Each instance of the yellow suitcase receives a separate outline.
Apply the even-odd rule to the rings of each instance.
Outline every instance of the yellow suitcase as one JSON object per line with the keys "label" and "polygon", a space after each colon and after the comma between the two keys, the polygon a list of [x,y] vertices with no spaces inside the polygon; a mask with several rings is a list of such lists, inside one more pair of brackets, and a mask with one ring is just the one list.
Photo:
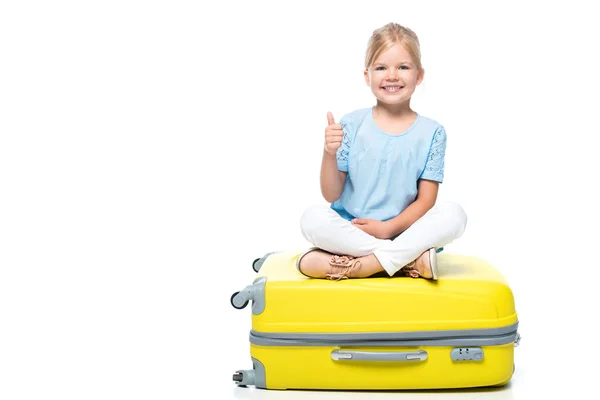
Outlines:
{"label": "yellow suitcase", "polygon": [[296,271],[295,264],[301,251],[269,253],[252,264],[259,275],[253,283],[230,298],[234,308],[243,308],[252,301],[252,326],[250,334],[250,351],[253,369],[235,371],[233,378],[237,385],[271,389],[379,390],[459,388],[504,385],[511,379],[514,369],[514,349],[519,340],[517,315],[512,291],[502,275],[490,264],[478,258],[442,253],[438,254],[439,281],[402,277],[382,277],[336,281],[308,278]]}

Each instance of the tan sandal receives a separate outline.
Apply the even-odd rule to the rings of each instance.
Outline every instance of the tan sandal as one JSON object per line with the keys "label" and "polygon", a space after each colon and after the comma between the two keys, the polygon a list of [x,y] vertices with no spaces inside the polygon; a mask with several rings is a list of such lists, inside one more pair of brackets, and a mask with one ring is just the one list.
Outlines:
{"label": "tan sandal", "polygon": [[[421,277],[425,279],[436,280],[438,279],[437,254],[435,248],[431,248],[425,252],[415,260],[404,266],[400,270],[405,276],[409,276],[413,278],[419,278]],[[429,262],[425,271],[419,271],[416,267],[416,261],[420,258],[426,254]]]}
{"label": "tan sandal", "polygon": [[[345,255],[341,256],[337,255],[333,255],[328,263],[332,266],[332,273],[326,274],[326,279],[338,281],[344,279],[348,279],[352,272],[360,268],[361,264],[359,260],[352,256]],[[340,272],[333,273],[336,269]]]}
{"label": "tan sandal", "polygon": [[[344,279],[348,279],[352,272],[360,268],[361,264],[355,257],[346,255],[342,256],[336,255],[332,255],[329,260],[330,272],[325,274],[325,279],[338,281]],[[309,253],[313,251],[324,251],[323,249],[316,247],[312,247],[300,254],[295,264],[296,269],[303,275],[311,278],[315,277],[308,275],[301,270],[300,265],[302,258]]]}

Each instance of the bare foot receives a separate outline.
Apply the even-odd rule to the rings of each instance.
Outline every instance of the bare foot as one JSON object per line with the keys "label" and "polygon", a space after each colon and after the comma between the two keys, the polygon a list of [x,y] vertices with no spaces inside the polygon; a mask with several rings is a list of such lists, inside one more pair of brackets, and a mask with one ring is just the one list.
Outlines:
{"label": "bare foot", "polygon": [[369,255],[357,258],[357,262],[361,265],[355,269],[349,277],[354,278],[362,278],[369,277],[379,272],[385,271],[379,262],[375,255],[371,254]]}
{"label": "bare foot", "polygon": [[308,253],[301,258],[299,265],[299,269],[301,273],[310,277],[317,278],[325,278],[331,267],[329,263],[330,260],[333,255],[329,253],[322,250],[313,250]]}

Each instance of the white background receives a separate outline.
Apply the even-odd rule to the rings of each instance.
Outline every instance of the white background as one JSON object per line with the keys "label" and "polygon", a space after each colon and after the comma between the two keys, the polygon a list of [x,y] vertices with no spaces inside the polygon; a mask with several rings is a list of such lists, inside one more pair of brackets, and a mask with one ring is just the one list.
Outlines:
{"label": "white background", "polygon": [[[190,1],[2,2],[0,15],[0,399],[62,398],[66,399],[145,398],[217,399],[340,398],[336,393],[273,392],[236,388],[230,377],[235,370],[251,368],[249,349],[250,310],[234,310],[229,296],[254,280],[251,262],[269,251],[306,247],[297,223],[304,208],[321,201],[318,180],[327,110],[338,120],[347,112],[375,103],[362,77],[363,57],[371,31],[393,20],[414,29],[420,37],[426,76],[413,98],[413,109],[444,124],[448,134],[446,173],[439,198],[461,202],[470,219],[464,236],[445,251],[484,257],[499,268],[514,289],[523,341],[516,351],[516,373],[511,384],[502,390],[486,391],[378,394],[374,397],[531,398],[542,393],[579,393],[595,384],[597,365],[598,266],[597,248],[599,155],[597,29],[596,13],[582,2],[435,2],[397,1],[361,2],[222,2],[211,4]],[[348,398],[366,398],[365,394],[351,393]]]}

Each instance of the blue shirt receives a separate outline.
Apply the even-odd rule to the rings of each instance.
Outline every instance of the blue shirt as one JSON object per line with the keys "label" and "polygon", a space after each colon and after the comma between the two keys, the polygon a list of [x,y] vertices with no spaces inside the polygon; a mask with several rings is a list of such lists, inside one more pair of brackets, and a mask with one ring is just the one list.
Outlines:
{"label": "blue shirt", "polygon": [[406,209],[416,199],[418,179],[424,179],[442,182],[444,173],[444,161],[446,145],[446,133],[444,127],[436,121],[417,114],[417,119],[409,129],[401,134],[389,134],[379,128],[374,121],[371,108],[357,110],[345,115],[340,121],[344,133],[342,143],[336,154],[338,170],[348,172],[341,197],[330,205],[343,218],[349,220],[356,218],[366,218],[384,221],[394,218]]}

